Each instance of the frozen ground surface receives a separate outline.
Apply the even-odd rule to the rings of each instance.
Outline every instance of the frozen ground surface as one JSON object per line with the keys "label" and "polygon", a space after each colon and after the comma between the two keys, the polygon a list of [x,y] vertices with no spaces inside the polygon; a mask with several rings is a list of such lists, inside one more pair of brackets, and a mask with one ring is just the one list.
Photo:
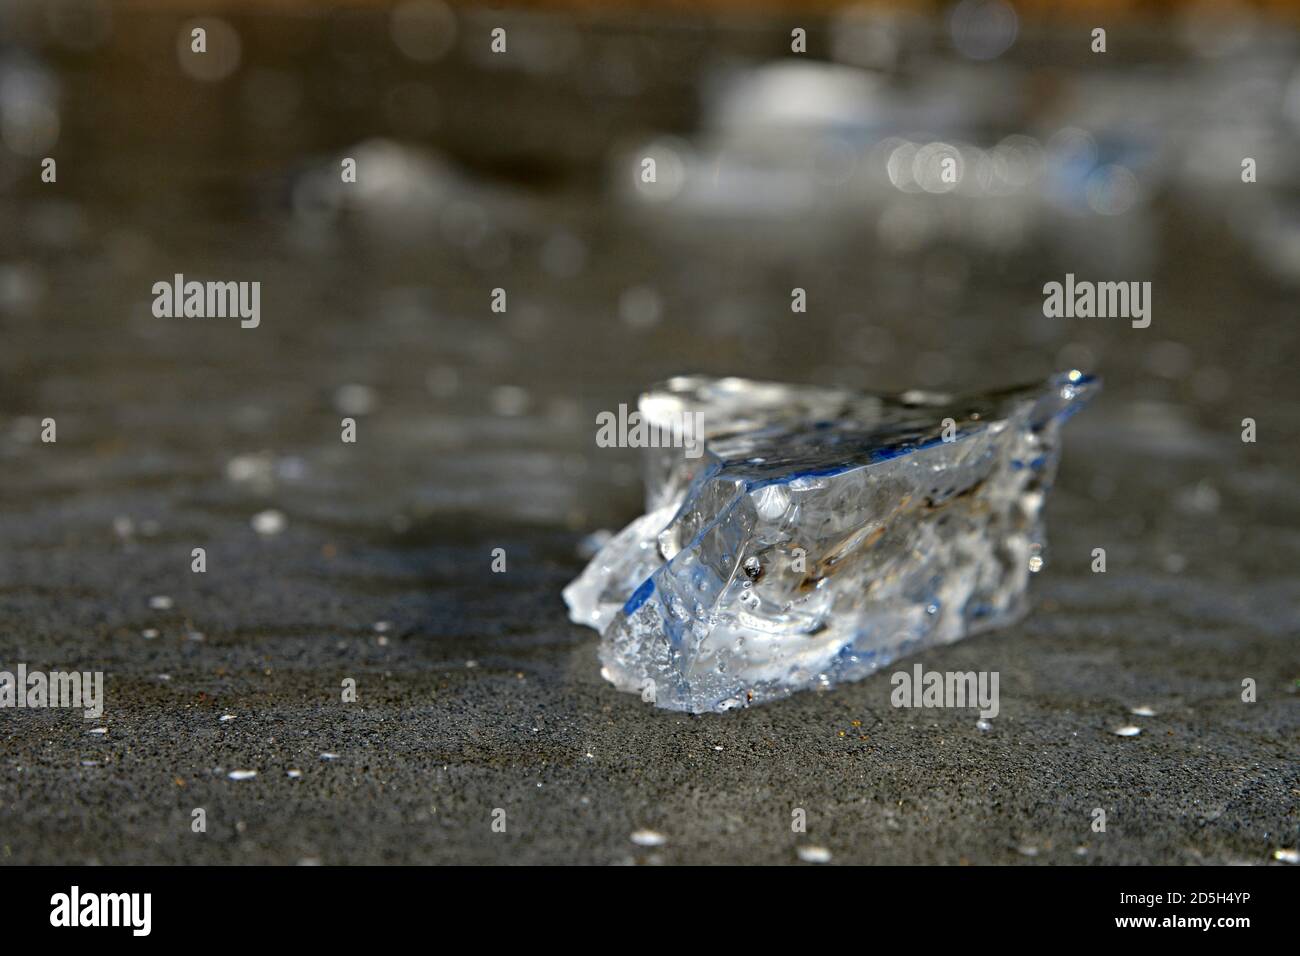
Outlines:
{"label": "frozen ground surface", "polygon": [[[63,83],[59,186],[42,186],[11,156],[0,202],[4,306],[0,324],[0,667],[104,669],[109,700],[101,722],[64,711],[0,712],[0,861],[8,863],[795,862],[799,845],[826,846],[837,863],[1263,863],[1297,843],[1300,513],[1295,288],[1260,264],[1218,211],[1152,197],[1125,227],[1148,238],[1148,265],[1111,274],[1155,282],[1154,324],[1042,318],[1041,283],[1089,268],[1088,219],[1065,222],[1078,240],[1064,253],[1039,245],[998,255],[884,245],[875,221],[702,227],[645,218],[610,199],[609,149],[650,130],[693,136],[700,50],[754,46],[753,35],[649,38],[635,91],[586,97],[579,69],[541,77],[481,69],[459,54],[422,71],[401,64],[378,29],[349,89],[329,86],[341,68],[321,52],[276,53],[277,20],[246,24],[242,78],[206,85],[177,75],[173,21],[121,21],[109,50],[48,58]],[[720,717],[660,712],[599,678],[593,633],[568,622],[559,592],[583,565],[577,545],[591,530],[619,527],[640,509],[635,453],[595,448],[594,415],[677,370],[895,388],[996,386],[1059,368],[1083,356],[1107,383],[1096,405],[1066,428],[1060,481],[1047,510],[1050,563],[1031,585],[1035,609],[1023,623],[920,656],[926,670],[998,670],[1002,714],[982,733],[973,711],[891,709],[889,676]],[[403,136],[439,150],[466,205],[445,229],[409,209],[318,220],[293,208],[295,178],[371,135]],[[150,286],[173,275],[262,281],[262,326],[152,317]],[[269,125],[248,118],[277,89],[299,89],[299,107]],[[288,519],[282,534],[259,536],[249,521],[268,508]],[[356,445],[339,442],[339,419],[351,411],[360,423]],[[809,289],[810,312],[791,321],[790,288]],[[32,438],[43,417],[57,419],[57,445]],[[507,315],[488,311],[491,288],[511,290]],[[190,550],[207,548],[207,573],[190,573]],[[1245,416],[1259,421],[1256,445],[1238,439]],[[791,833],[792,809],[807,811],[807,834]],[[1239,699],[1245,677],[1258,681],[1257,703]],[[658,847],[630,841],[639,829],[663,835]],[[190,832],[196,807],[207,810],[208,833]],[[490,572],[493,548],[505,548],[507,572]],[[1107,810],[1107,832],[1091,832],[1093,808]],[[1107,550],[1106,574],[1088,568],[1097,547]],[[492,832],[493,809],[506,810],[506,833]],[[339,702],[349,676],[359,701]]]}

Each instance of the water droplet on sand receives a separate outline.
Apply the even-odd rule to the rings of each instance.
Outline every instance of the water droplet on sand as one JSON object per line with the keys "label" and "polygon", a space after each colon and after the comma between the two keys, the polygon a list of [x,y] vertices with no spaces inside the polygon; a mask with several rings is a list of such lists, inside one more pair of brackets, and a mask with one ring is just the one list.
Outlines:
{"label": "water droplet on sand", "polygon": [[264,536],[272,536],[282,533],[287,526],[287,519],[283,513],[274,509],[268,509],[253,516],[250,523],[255,532]]}
{"label": "water droplet on sand", "polygon": [[655,831],[646,829],[634,831],[630,836],[630,841],[639,846],[648,847],[654,847],[663,845],[667,842],[667,838],[663,835]]}

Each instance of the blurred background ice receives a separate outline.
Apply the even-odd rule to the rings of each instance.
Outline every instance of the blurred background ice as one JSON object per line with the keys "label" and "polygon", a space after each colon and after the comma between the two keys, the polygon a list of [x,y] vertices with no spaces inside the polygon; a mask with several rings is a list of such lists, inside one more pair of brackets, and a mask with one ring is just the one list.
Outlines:
{"label": "blurred background ice", "polygon": [[[119,472],[127,499],[141,473],[221,471],[230,456],[270,451],[300,460],[298,509],[324,517],[484,508],[582,529],[618,521],[636,492],[633,456],[593,455],[593,417],[671,373],[704,372],[897,390],[979,388],[1077,366],[1107,377],[1103,410],[1081,426],[1122,447],[1241,456],[1240,419],[1262,418],[1269,443],[1291,443],[1300,431],[1294,381],[1296,287],[1300,286],[1300,41],[1293,12],[1263,4],[1107,5],[1065,13],[1032,3],[835,4],[827,9],[538,6],[497,9],[424,0],[383,3],[198,6],[16,0],[0,10],[0,289],[0,458],[23,460],[35,420],[55,414],[86,467]],[[217,321],[157,321],[149,312],[151,283],[175,274],[263,282],[263,323],[251,334]],[[1140,331],[1117,319],[1044,319],[1041,287],[1069,272],[1083,279],[1153,282],[1153,325]],[[363,396],[364,461],[334,440],[341,388]],[[57,184],[40,182],[43,157],[58,160]],[[189,52],[194,27],[207,30],[207,54]],[[357,160],[357,183],[339,181],[342,158]],[[793,289],[806,290],[807,313],[790,312]],[[496,27],[506,30],[507,52],[490,51]],[[1258,182],[1242,182],[1244,158],[1255,160]],[[1106,28],[1106,53],[1092,52],[1096,26]],[[507,293],[505,313],[490,310],[494,289]],[[99,455],[105,442],[130,456]]]}

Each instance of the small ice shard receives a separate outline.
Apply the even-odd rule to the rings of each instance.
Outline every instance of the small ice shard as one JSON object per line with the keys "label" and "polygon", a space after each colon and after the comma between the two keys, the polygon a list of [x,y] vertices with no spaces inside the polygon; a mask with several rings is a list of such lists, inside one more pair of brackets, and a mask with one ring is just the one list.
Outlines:
{"label": "small ice shard", "polygon": [[1045,560],[1042,508],[1057,465],[1060,425],[1098,391],[1098,380],[1075,370],[1034,385],[963,397],[914,392],[891,396],[727,378],[677,377],[641,395],[638,411],[665,436],[676,433],[686,416],[701,413],[706,450],[659,447],[646,449],[646,513],[611,538],[563,593],[573,620],[601,631],[602,672],[609,681],[666,709],[693,712],[722,711],[864,677],[901,656],[1013,621],[1024,612],[1026,583]]}

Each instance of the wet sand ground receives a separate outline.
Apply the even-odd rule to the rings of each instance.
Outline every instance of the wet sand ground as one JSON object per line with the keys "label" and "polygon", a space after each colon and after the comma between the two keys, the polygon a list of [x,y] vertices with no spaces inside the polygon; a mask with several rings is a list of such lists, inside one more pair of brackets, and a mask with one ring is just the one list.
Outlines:
{"label": "wet sand ground", "polygon": [[[1121,278],[1151,278],[1158,292],[1151,329],[1112,320],[1045,321],[1040,285],[1106,257],[1088,219],[1036,226],[1079,243],[976,252],[951,242],[903,249],[881,240],[880,209],[783,221],[698,223],[629,207],[608,180],[610,156],[637,129],[693,136],[703,49],[752,53],[754,34],[605,33],[643,51],[638,92],[590,96],[585,85],[603,49],[590,39],[572,68],[542,75],[487,69],[459,53],[425,72],[395,65],[378,31],[370,58],[279,51],[275,17],[245,25],[244,79],[200,85],[140,52],[153,38],[170,45],[176,22],[144,18],[95,55],[51,54],[64,108],[58,189],[13,180],[0,197],[5,298],[0,355],[0,666],[105,670],[108,706],[100,722],[66,711],[0,713],[0,861],[16,863],[796,862],[798,846],[825,846],[839,863],[1263,863],[1297,841],[1297,569],[1300,563],[1294,289],[1268,272],[1227,226],[1228,208],[1155,194],[1124,223],[1148,253]],[[1082,355],[1107,379],[1100,401],[1066,427],[1062,474],[1048,509],[1050,563],[1033,582],[1034,611],[1020,624],[920,656],[926,670],[998,670],[1002,714],[982,733],[974,712],[893,710],[888,675],[723,717],[664,713],[599,678],[594,633],[568,622],[559,591],[580,570],[579,541],[639,513],[636,454],[594,447],[594,416],[677,370],[894,388],[986,386],[1035,377]],[[302,175],[380,133],[435,149],[447,194],[426,211],[375,201],[331,216],[293,202]],[[176,274],[263,282],[263,323],[153,318],[150,286]],[[299,106],[268,126],[248,106],[287,77],[301,79]],[[268,508],[285,515],[282,533],[262,536],[249,522]],[[658,309],[628,306],[627,289],[652,289]],[[809,289],[809,314],[790,316],[791,287]],[[366,103],[416,79],[387,112]],[[505,316],[487,308],[494,287],[511,292]],[[358,442],[339,441],[342,415],[358,419]],[[57,444],[35,437],[44,416],[57,419]],[[1239,441],[1245,416],[1258,419],[1258,443]],[[207,573],[190,572],[193,547],[206,548]],[[631,842],[638,829],[662,834],[658,847]],[[490,572],[492,549],[506,549],[507,572]],[[1242,703],[1242,678],[1257,681],[1258,702]],[[806,810],[807,834],[791,833],[793,809]],[[1089,570],[1096,547],[1107,549],[1106,574]],[[340,702],[344,679],[356,680],[358,702]],[[206,810],[207,833],[191,832],[193,809]]]}

